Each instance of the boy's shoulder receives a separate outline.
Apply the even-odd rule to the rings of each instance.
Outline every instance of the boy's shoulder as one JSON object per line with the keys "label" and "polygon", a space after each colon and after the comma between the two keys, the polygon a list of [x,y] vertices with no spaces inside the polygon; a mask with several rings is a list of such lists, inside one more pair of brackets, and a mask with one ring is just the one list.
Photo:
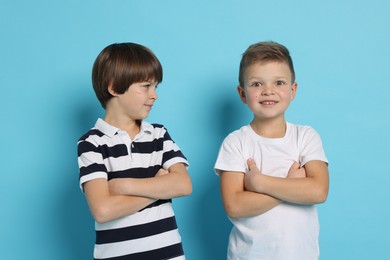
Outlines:
{"label": "boy's shoulder", "polygon": [[311,132],[314,131],[315,133],[315,129],[312,126],[308,125],[301,124],[297,124],[289,122],[286,122],[289,129],[294,131],[300,134],[303,134],[307,132]]}
{"label": "boy's shoulder", "polygon": [[166,129],[164,125],[159,123],[151,123],[144,121],[142,121],[141,130],[144,131],[148,131],[152,132],[159,131],[166,131]]}
{"label": "boy's shoulder", "polygon": [[320,135],[312,126],[308,125],[303,125],[288,123],[288,133],[286,134],[287,138],[291,138],[297,140],[302,143],[310,142],[313,140],[319,140],[321,139]]}
{"label": "boy's shoulder", "polygon": [[82,143],[86,141],[94,143],[98,142],[102,142],[104,136],[108,135],[110,136],[114,135],[117,130],[115,127],[111,126],[105,122],[105,121],[100,118],[98,118],[94,126],[79,138],[78,143]]}
{"label": "boy's shoulder", "polygon": [[104,133],[99,130],[95,128],[93,128],[89,130],[84,134],[80,137],[78,141],[81,142],[79,141],[84,141],[88,139],[89,137],[93,136],[100,137],[104,136]]}
{"label": "boy's shoulder", "polygon": [[165,126],[163,124],[157,123],[149,123],[145,122],[145,124],[147,124],[151,126],[155,129],[165,129]]}
{"label": "boy's shoulder", "polygon": [[149,123],[143,122],[143,129],[147,131],[148,130],[150,131],[151,135],[155,138],[170,138],[168,131],[164,125],[159,123]]}
{"label": "boy's shoulder", "polygon": [[241,127],[240,128],[235,130],[231,132],[225,137],[225,141],[231,141],[235,140],[237,141],[243,138],[249,134],[250,130],[250,125],[245,125]]}

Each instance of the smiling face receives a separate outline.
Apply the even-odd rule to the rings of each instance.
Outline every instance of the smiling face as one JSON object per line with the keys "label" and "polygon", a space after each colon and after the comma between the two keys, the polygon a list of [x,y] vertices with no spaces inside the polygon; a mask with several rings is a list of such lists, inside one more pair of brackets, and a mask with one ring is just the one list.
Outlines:
{"label": "smiling face", "polygon": [[244,86],[238,86],[238,92],[243,103],[247,104],[251,111],[254,113],[255,121],[272,119],[279,120],[284,120],[284,113],[295,96],[297,87],[297,83],[293,82],[292,75],[288,65],[285,62],[271,61],[265,62],[258,62],[251,65],[244,71]]}
{"label": "smiling face", "polygon": [[142,120],[146,118],[151,110],[154,103],[158,97],[156,91],[157,86],[158,82],[152,82],[146,81],[132,84],[123,94],[119,94],[112,90],[112,88],[109,88],[110,94],[114,97],[109,101],[110,113],[113,109],[115,112],[115,118],[121,118],[126,120],[135,121]]}

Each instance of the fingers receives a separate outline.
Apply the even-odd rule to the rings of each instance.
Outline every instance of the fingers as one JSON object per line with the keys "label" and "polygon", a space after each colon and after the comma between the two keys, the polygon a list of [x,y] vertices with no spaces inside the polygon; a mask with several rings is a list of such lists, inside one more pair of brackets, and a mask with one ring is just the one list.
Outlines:
{"label": "fingers", "polygon": [[302,166],[298,162],[294,162],[291,166],[288,172],[287,178],[302,178],[306,177],[306,172],[304,167],[300,167]]}
{"label": "fingers", "polygon": [[247,163],[249,170],[251,170],[257,167],[253,159],[249,158],[247,161]]}
{"label": "fingers", "polygon": [[294,162],[291,167],[293,169],[299,170],[300,168],[300,164],[299,163],[294,161]]}
{"label": "fingers", "polygon": [[165,175],[169,173],[169,171],[163,168],[160,168],[156,174],[156,176],[161,176]]}

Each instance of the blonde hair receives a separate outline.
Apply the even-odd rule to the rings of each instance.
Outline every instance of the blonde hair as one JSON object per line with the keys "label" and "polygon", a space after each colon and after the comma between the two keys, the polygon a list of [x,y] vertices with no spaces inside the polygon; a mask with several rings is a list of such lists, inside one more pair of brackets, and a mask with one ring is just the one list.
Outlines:
{"label": "blonde hair", "polygon": [[292,83],[295,82],[295,73],[294,69],[293,62],[288,49],[284,46],[278,43],[270,41],[265,41],[267,42],[262,42],[256,43],[248,47],[248,49],[244,52],[240,63],[239,74],[239,82],[240,86],[244,87],[244,74],[246,69],[251,65],[258,62],[264,62],[273,61],[286,62],[289,67],[292,74]]}

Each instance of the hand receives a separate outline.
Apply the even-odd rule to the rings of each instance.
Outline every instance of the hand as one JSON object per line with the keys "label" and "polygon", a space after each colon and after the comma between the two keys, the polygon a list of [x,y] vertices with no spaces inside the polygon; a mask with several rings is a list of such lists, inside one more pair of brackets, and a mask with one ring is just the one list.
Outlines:
{"label": "hand", "polygon": [[301,167],[300,163],[294,162],[290,168],[288,173],[287,178],[305,178],[306,176],[306,171],[304,167]]}
{"label": "hand", "polygon": [[[135,181],[137,181],[136,179],[128,178],[116,178],[109,181],[108,184],[110,192],[113,195],[130,195],[129,191],[133,191],[132,186],[136,185]],[[158,177],[163,176],[170,173],[169,171],[162,168],[160,168],[154,177]]]}
{"label": "hand", "polygon": [[116,179],[111,179],[108,183],[110,194],[114,195],[118,195],[122,194],[121,191],[121,186],[123,179],[119,178],[114,178]]}
{"label": "hand", "polygon": [[158,177],[163,176],[170,173],[169,171],[163,168],[160,168],[156,174],[155,177]]}
{"label": "hand", "polygon": [[262,175],[260,171],[257,167],[253,159],[249,159],[248,158],[247,163],[249,170],[245,175],[244,178],[244,184],[245,190],[252,191],[256,191],[254,184],[254,180],[257,178],[260,178]]}

